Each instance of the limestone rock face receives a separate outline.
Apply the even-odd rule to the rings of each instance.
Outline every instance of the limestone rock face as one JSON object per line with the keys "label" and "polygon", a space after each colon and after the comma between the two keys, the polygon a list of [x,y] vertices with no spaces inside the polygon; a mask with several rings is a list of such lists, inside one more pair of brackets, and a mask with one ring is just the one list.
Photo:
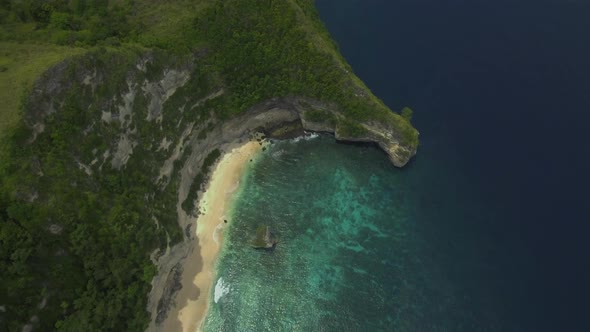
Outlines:
{"label": "limestone rock face", "polygon": [[[395,128],[387,123],[381,123],[374,121],[361,122],[357,124],[362,130],[361,134],[351,135],[344,130],[344,116],[337,111],[337,107],[333,105],[327,105],[311,99],[298,97],[272,99],[254,107],[236,119],[231,120],[225,126],[225,131],[234,133],[239,128],[258,129],[268,131],[284,124],[299,120],[304,130],[316,132],[333,133],[338,141],[375,143],[388,155],[391,162],[397,167],[404,167],[417,151],[417,147],[409,144],[404,144]],[[319,112],[324,116],[314,118],[309,115],[315,112]]]}
{"label": "limestone rock face", "polygon": [[388,155],[391,162],[397,167],[404,167],[415,154],[418,148],[404,145],[396,138],[394,129],[391,128],[386,125],[372,122],[374,123],[363,123],[359,124],[366,130],[364,134],[357,136],[351,136],[342,132],[338,126],[336,127],[335,134],[336,139],[342,141],[375,143]]}

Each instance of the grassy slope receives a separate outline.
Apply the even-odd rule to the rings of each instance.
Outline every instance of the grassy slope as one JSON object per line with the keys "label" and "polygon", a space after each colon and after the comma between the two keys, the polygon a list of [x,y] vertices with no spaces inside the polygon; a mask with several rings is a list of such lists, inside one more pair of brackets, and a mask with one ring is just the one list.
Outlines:
{"label": "grassy slope", "polygon": [[305,13],[304,7],[310,12],[309,4],[305,5],[310,1],[300,0],[287,0],[295,9],[298,14],[298,18],[305,30],[313,41],[315,45],[320,51],[331,55],[340,68],[346,72],[350,73],[349,77],[355,86],[365,91],[368,95],[371,101],[380,107],[385,109],[387,108],[383,102],[373,94],[363,81],[354,74],[351,66],[347,62],[338,50],[338,46],[332,38],[322,22],[313,18],[317,18],[317,14],[315,12],[309,13]]}
{"label": "grassy slope", "polygon": [[131,20],[133,25],[139,25],[143,26],[136,40],[146,47],[157,47],[180,52],[189,50],[199,42],[194,40],[189,40],[186,35],[186,31],[190,29],[194,18],[201,11],[208,6],[209,1],[180,0],[169,2],[154,0],[149,1],[137,2],[134,11],[135,15]]}
{"label": "grassy slope", "polygon": [[5,133],[17,123],[20,117],[19,104],[21,99],[30,89],[35,79],[50,67],[66,58],[74,55],[83,53],[84,49],[43,44],[4,42],[0,42],[0,99],[2,102],[0,105],[0,133]]}

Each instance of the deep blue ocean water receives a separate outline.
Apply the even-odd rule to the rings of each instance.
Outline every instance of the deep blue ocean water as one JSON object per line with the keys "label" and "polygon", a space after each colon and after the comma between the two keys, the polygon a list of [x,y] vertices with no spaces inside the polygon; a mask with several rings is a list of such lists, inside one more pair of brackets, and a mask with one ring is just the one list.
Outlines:
{"label": "deep blue ocean water", "polygon": [[[586,136],[590,128],[590,4],[582,1],[552,1],[316,0],[322,19],[359,77],[394,110],[409,105],[415,110],[413,122],[422,134],[418,156],[403,170],[393,168],[377,148],[338,144],[328,135],[308,140],[275,142],[253,163],[244,180],[218,266],[217,288],[205,327],[215,331],[588,331],[590,323],[586,318],[590,308],[590,265],[588,184],[589,152]],[[248,247],[258,224],[270,224],[281,240],[274,252],[259,252]]]}
{"label": "deep blue ocean water", "polygon": [[[414,199],[424,202],[416,217],[418,222],[430,223],[434,239],[452,262],[446,265],[450,277],[457,281],[474,265],[469,259],[488,261],[489,269],[475,268],[473,279],[466,289],[485,287],[506,311],[502,319],[518,330],[590,330],[590,322],[586,319],[590,305],[590,224],[589,182],[590,154],[587,135],[590,131],[590,1],[535,1],[337,0],[316,0],[322,19],[355,71],[379,97],[395,110],[407,104],[415,109],[414,123],[421,133],[421,144],[417,158],[405,173],[416,185]],[[445,240],[456,249],[450,252],[444,248]]]}

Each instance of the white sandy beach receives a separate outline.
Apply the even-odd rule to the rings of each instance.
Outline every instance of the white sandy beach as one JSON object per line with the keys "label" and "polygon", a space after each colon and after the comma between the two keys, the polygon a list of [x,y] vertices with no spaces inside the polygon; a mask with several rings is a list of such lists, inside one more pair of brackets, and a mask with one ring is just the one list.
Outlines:
{"label": "white sandy beach", "polygon": [[200,330],[201,325],[207,312],[209,300],[214,284],[216,260],[222,245],[223,237],[223,229],[228,225],[223,220],[230,222],[229,211],[232,203],[233,195],[239,187],[239,182],[245,169],[249,162],[262,147],[257,141],[250,141],[226,153],[218,163],[212,175],[206,191],[199,203],[200,210],[204,213],[197,219],[196,235],[198,239],[198,245],[185,261],[182,276],[182,288],[176,296],[177,301],[176,308],[172,309],[169,317],[162,327],[164,331],[177,331],[192,332]]}

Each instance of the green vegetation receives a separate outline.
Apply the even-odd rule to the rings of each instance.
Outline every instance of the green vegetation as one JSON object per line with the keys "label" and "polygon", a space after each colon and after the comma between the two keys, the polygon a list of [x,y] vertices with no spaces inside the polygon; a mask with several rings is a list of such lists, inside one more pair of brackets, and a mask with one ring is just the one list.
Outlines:
{"label": "green vegetation", "polygon": [[1,2],[1,12],[2,28],[0,32],[2,39],[16,41],[32,41],[43,42],[48,41],[61,45],[90,46],[100,43],[115,45],[132,34],[136,33],[129,21],[134,18],[131,15],[132,1],[84,0],[19,0]]}
{"label": "green vegetation", "polygon": [[337,122],[337,120],[334,114],[328,111],[322,110],[309,110],[305,112],[304,116],[306,120],[314,122],[325,123],[335,126]]}
{"label": "green vegetation", "polygon": [[[53,130],[51,134],[38,136],[36,144],[10,145],[9,160],[2,161],[1,232],[0,242],[2,250],[0,263],[2,271],[0,302],[7,306],[7,314],[11,320],[5,323],[8,330],[16,330],[33,315],[39,315],[42,330],[60,329],[93,331],[102,330],[141,330],[144,326],[145,295],[149,290],[149,283],[156,270],[147,257],[159,240],[155,228],[145,226],[152,216],[162,214],[146,205],[144,193],[155,189],[151,181],[138,165],[120,172],[105,168],[100,178],[91,178],[71,165],[72,147],[85,149],[82,133],[86,121],[79,107],[79,91],[73,90],[60,110],[48,120]],[[160,193],[165,199],[172,207],[173,198],[166,193]],[[47,310],[38,310],[38,304],[46,300]]]}
{"label": "green vegetation", "polygon": [[344,137],[358,137],[364,135],[368,132],[367,129],[357,122],[346,119],[347,120],[341,120],[339,123],[338,130],[340,134]]}
{"label": "green vegetation", "polygon": [[413,115],[413,111],[412,109],[408,107],[404,107],[401,112],[401,114],[402,118],[403,118],[409,122],[411,121]]}
{"label": "green vegetation", "polygon": [[[61,84],[63,80],[70,82],[80,73],[96,71],[109,78],[95,88],[75,85],[64,93],[60,110],[48,116],[45,122],[47,129],[30,145],[30,130],[21,123],[12,130],[11,137],[5,139],[0,162],[0,268],[3,272],[0,278],[0,304],[6,307],[6,313],[0,313],[0,330],[19,330],[33,316],[39,317],[39,330],[93,331],[116,330],[143,330],[146,325],[146,297],[156,268],[148,258],[154,249],[165,247],[168,237],[174,244],[183,237],[173,213],[176,203],[176,182],[161,190],[152,179],[164,155],[150,151],[143,144],[136,147],[126,167],[120,170],[112,169],[108,160],[100,169],[96,164],[92,177],[78,167],[76,160],[102,159],[95,151],[108,151],[119,138],[121,121],[93,123],[100,114],[96,107],[119,95],[126,85],[126,73],[142,51],[130,47],[107,51],[103,49],[89,50],[86,55],[69,64],[62,79],[54,77]],[[138,116],[134,122],[138,135],[156,130],[153,124]],[[134,112],[144,111],[147,102],[142,94],[135,97]],[[34,106],[26,101],[22,104],[28,114],[35,114]],[[175,59],[156,59],[171,67]],[[145,79],[137,72],[137,81]],[[161,73],[151,73],[157,80]],[[160,227],[155,227],[154,218],[158,221]],[[199,85],[191,81],[186,86]],[[85,134],[90,125],[94,129]]]}
{"label": "green vegetation", "polygon": [[7,131],[14,127],[20,118],[20,104],[22,99],[30,90],[35,79],[51,66],[59,62],[68,57],[84,52],[84,49],[64,47],[54,45],[40,44],[21,44],[12,42],[0,41],[0,99],[2,102],[0,105],[0,140]]}
{"label": "green vegetation", "polygon": [[[311,0],[0,0],[0,174],[0,303],[7,311],[0,313],[0,330],[19,330],[36,315],[38,330],[85,331],[141,331],[147,327],[146,296],[156,269],[149,256],[155,251],[182,240],[176,214],[180,170],[189,156],[183,148],[173,160],[175,146],[184,146],[191,136],[182,136],[193,127],[198,139],[204,139],[219,122],[273,97],[306,96],[336,106],[339,116],[327,111],[311,110],[304,115],[308,120],[333,124],[349,137],[367,133],[359,121],[379,121],[392,125],[404,145],[417,146],[419,137],[410,123],[411,112],[403,111],[401,116],[392,112],[362,84],[340,55],[318,17]],[[181,207],[192,215],[197,195],[221,152],[213,149],[206,157]],[[35,90],[35,81],[53,65],[70,58],[62,70],[42,79],[45,85],[57,87],[51,91]],[[125,139],[134,143],[125,163],[114,168],[115,152]],[[159,82],[179,80],[185,73],[188,78],[169,96],[158,93]],[[160,117],[150,121],[147,112],[157,98],[162,98]],[[45,130],[34,136],[30,126],[39,121]],[[161,176],[162,165],[172,159],[171,171]],[[52,97],[57,112],[47,112]],[[173,71],[179,75],[172,78],[165,76]]]}
{"label": "green vegetation", "polygon": [[[111,147],[109,142],[117,140],[119,123],[95,125],[93,131],[86,136],[82,133],[91,121],[90,112],[84,112],[88,106],[100,103],[125,84],[124,75],[132,59],[137,58],[137,53],[125,51],[102,52],[98,50],[71,65],[67,71],[74,74],[90,66],[110,77],[110,81],[96,87],[96,94],[79,86],[66,93],[63,106],[46,120],[48,131],[39,136],[34,144],[26,144],[29,137],[28,130],[23,127],[18,128],[1,164],[0,175],[2,191],[2,225],[16,224],[29,237],[19,236],[24,241],[31,237],[29,248],[10,241],[11,228],[2,228],[1,247],[7,251],[2,253],[2,271],[9,271],[0,278],[0,287],[10,292],[0,292],[0,303],[6,304],[8,314],[7,330],[13,330],[37,313],[42,330],[52,330],[55,324],[63,330],[141,330],[145,324],[145,298],[155,268],[147,257],[156,248],[166,244],[166,235],[177,242],[181,236],[174,217],[166,212],[174,209],[176,199],[174,185],[161,192],[154,184],[151,176],[157,155],[138,147],[124,170],[116,171],[107,163],[98,176],[89,177],[78,168],[72,157],[90,161],[94,156],[93,149],[107,150]],[[14,248],[27,249],[28,255],[18,257],[26,262],[26,270],[14,268],[16,262],[11,255]],[[153,200],[168,208],[158,209],[146,199],[146,193],[155,193]],[[150,126],[148,122],[136,121],[139,132]],[[47,295],[46,309],[42,311],[36,308]],[[158,230],[153,225],[153,216],[165,227]],[[144,103],[138,95],[135,106],[140,109]],[[57,233],[47,232],[52,228],[63,230]],[[37,196],[32,204],[28,199]]]}

